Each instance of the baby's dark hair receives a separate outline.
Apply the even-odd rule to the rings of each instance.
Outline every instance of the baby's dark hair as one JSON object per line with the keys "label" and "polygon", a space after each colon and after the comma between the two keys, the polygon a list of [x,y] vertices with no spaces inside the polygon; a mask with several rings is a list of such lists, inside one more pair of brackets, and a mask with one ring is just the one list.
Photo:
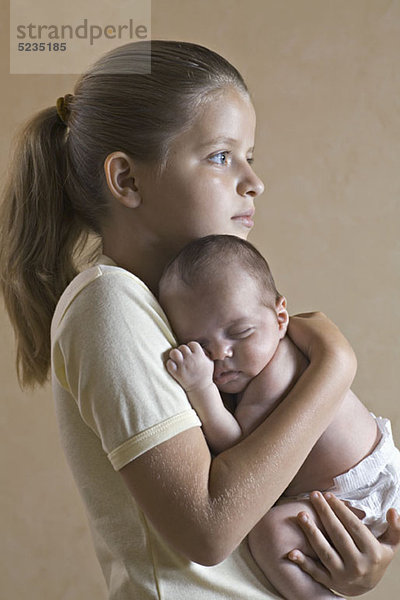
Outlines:
{"label": "baby's dark hair", "polygon": [[165,268],[159,284],[159,290],[162,295],[164,285],[167,285],[175,278],[190,287],[212,280],[223,269],[229,268],[230,263],[236,262],[251,276],[259,283],[262,296],[266,303],[277,300],[280,296],[268,264],[259,251],[248,241],[232,235],[208,235],[208,236],[194,240],[185,246],[173,260],[169,262]]}

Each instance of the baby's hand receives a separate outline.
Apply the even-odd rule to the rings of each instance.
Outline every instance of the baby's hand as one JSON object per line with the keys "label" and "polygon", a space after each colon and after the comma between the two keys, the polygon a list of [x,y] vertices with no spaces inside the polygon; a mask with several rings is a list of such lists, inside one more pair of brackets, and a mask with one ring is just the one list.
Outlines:
{"label": "baby's hand", "polygon": [[208,358],[200,344],[194,341],[182,345],[170,351],[166,366],[168,371],[187,392],[198,390],[208,387],[213,383],[213,377],[214,365],[213,361]]}

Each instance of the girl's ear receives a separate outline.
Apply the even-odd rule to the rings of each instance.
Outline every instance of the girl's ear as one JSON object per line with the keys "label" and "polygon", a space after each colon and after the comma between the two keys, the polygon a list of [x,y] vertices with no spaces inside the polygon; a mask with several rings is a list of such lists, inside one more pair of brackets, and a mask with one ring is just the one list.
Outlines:
{"label": "girl's ear", "polygon": [[115,199],[128,208],[135,208],[139,206],[142,201],[134,174],[134,164],[131,158],[125,152],[116,151],[107,156],[104,163],[104,168],[107,184],[110,191]]}
{"label": "girl's ear", "polygon": [[289,321],[289,316],[287,310],[287,305],[286,298],[282,296],[279,296],[275,303],[279,332],[281,340],[285,336],[287,329]]}

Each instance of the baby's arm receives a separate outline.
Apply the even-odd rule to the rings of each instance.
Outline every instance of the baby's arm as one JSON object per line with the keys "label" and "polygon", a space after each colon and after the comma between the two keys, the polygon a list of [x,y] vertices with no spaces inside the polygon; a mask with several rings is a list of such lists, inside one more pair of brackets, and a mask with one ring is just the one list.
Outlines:
{"label": "baby's arm", "polygon": [[166,365],[169,372],[185,390],[192,405],[196,410],[202,423],[204,434],[213,452],[217,454],[236,444],[242,437],[242,430],[237,421],[224,405],[218,389],[212,380],[214,367],[213,361],[207,357],[199,343],[195,342],[190,342],[170,351]]}

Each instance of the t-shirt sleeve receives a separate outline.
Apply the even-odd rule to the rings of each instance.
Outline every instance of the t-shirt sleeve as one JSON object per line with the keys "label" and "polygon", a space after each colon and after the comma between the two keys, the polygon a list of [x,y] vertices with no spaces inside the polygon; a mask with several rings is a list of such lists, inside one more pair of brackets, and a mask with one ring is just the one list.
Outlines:
{"label": "t-shirt sleeve", "polygon": [[56,311],[52,327],[52,375],[63,388],[67,390],[77,404],[82,418],[100,439],[104,450],[116,470],[160,443],[187,429],[201,424],[184,391],[165,369],[165,356],[176,343],[166,317],[153,295],[139,279],[123,269],[102,266],[87,272],[65,294],[61,301],[62,311]]}

